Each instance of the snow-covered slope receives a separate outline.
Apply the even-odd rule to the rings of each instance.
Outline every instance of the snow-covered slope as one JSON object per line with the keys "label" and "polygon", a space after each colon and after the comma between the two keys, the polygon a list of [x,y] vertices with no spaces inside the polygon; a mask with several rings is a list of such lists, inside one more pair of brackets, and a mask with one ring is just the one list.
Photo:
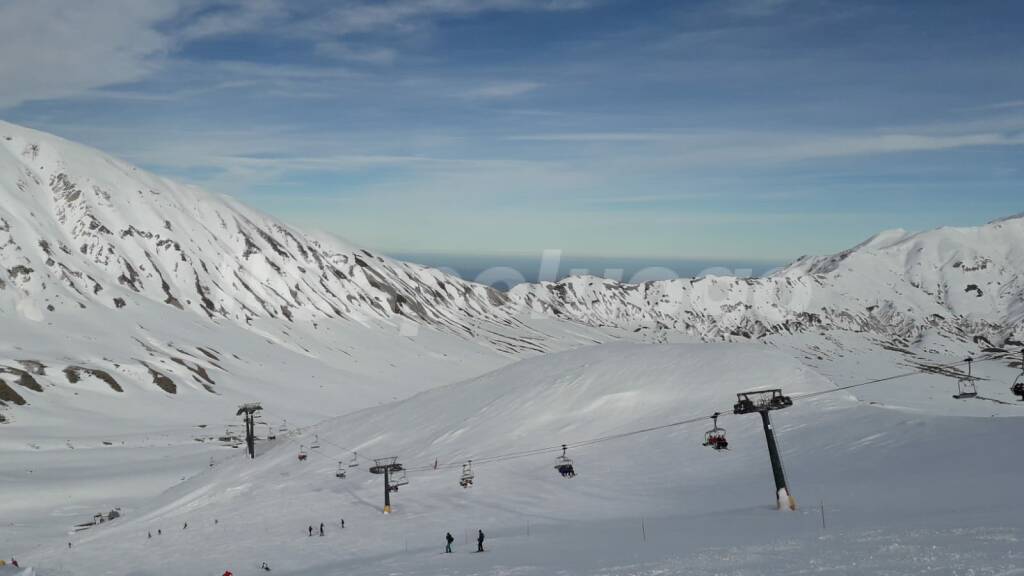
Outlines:
{"label": "snow-covered slope", "polygon": [[[805,509],[794,514],[774,511],[772,478],[758,416],[724,417],[732,448],[719,454],[700,445],[709,420],[570,449],[579,476],[566,481],[551,468],[557,450],[536,450],[659,425],[730,408],[735,392],[768,384],[796,394],[832,388],[828,381],[786,355],[761,346],[716,344],[650,346],[619,344],[593,347],[526,360],[476,379],[426,392],[407,400],[330,421],[263,446],[255,462],[238,457],[218,463],[145,505],[124,509],[126,517],[73,536],[70,552],[63,540],[20,557],[40,569],[62,574],[181,574],[216,573],[255,574],[262,560],[283,574],[635,574],[794,573],[803,570],[843,573],[998,573],[1021,565],[1015,551],[1022,527],[1015,495],[1022,470],[1015,443],[1024,419],[955,418],[866,405],[841,392],[802,401],[773,415],[794,493]],[[409,483],[393,495],[393,515],[381,515],[382,479],[367,472],[365,459],[342,480],[335,476],[338,461],[347,462],[353,449],[365,457],[398,456],[408,469]],[[480,528],[488,534],[489,556],[471,557],[464,537]],[[460,463],[475,459],[475,486],[459,488]],[[457,536],[456,556],[439,555],[446,530]],[[828,531],[821,532],[819,502],[827,505]],[[317,527],[326,524],[326,536],[307,536],[307,526]],[[486,462],[488,456],[523,453],[521,458]],[[296,459],[300,444],[310,452],[305,463]]]}
{"label": "snow-covered slope", "polygon": [[242,399],[278,399],[279,415],[322,417],[388,400],[504,364],[513,358],[595,341],[585,329],[549,335],[516,319],[501,292],[429,269],[360,250],[329,237],[312,237],[229,199],[160,178],[90,148],[26,128],[0,122],[0,316],[5,334],[0,340],[0,418],[12,420],[27,412],[83,425],[87,415],[133,417],[154,424],[180,421],[180,411],[166,409],[168,397],[188,397],[184,411],[211,401],[220,410]]}
{"label": "snow-covered slope", "polygon": [[143,298],[213,319],[247,323],[265,317],[297,322],[329,318],[345,318],[360,322],[401,316],[458,331],[465,317],[492,316],[505,297],[498,291],[479,285],[460,282],[433,270],[384,258],[346,245],[332,238],[313,238],[231,200],[149,174],[96,151],[58,138],[4,123],[0,125],[0,227],[3,264],[7,273],[4,307],[38,321],[50,314],[71,314],[93,305],[113,309],[137,306]]}

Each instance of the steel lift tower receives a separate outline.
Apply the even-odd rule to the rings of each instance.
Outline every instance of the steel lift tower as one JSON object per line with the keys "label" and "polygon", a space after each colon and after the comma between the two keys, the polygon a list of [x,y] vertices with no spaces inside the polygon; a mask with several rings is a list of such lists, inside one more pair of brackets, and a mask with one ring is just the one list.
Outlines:
{"label": "steel lift tower", "polygon": [[791,398],[782,394],[781,389],[768,390],[737,393],[737,402],[734,406],[734,414],[742,414],[759,413],[762,419],[776,486],[777,505],[779,509],[796,510],[796,502],[789,490],[779,449],[776,440],[770,416],[770,411],[791,407],[793,403]]}

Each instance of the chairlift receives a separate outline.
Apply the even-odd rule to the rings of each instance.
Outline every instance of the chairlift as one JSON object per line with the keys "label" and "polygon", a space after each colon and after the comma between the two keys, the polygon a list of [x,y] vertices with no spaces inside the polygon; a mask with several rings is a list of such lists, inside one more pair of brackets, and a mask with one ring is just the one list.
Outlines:
{"label": "chairlift", "polygon": [[554,467],[561,475],[564,478],[574,478],[576,474],[572,460],[566,456],[567,447],[564,443],[562,446],[562,454],[556,458],[556,463]]}
{"label": "chairlift", "polygon": [[297,457],[299,461],[305,461],[307,458],[307,454],[305,450],[303,445],[300,445],[299,451]]}
{"label": "chairlift", "polygon": [[351,460],[349,461],[348,466],[348,467],[352,468],[360,466],[359,465],[357,452],[353,451]]}
{"label": "chairlift", "polygon": [[966,358],[968,369],[967,375],[958,379],[958,393],[952,396],[956,399],[967,399],[976,398],[978,395],[975,383],[975,379],[971,374],[971,370],[973,358]]}
{"label": "chairlift", "polygon": [[462,473],[459,484],[464,489],[472,486],[474,481],[474,474],[472,470],[471,465],[472,461],[470,459],[467,463],[463,464]]}
{"label": "chairlift", "polygon": [[338,467],[336,473],[336,477],[340,479],[345,479],[347,476],[346,466],[344,461],[338,461]]}
{"label": "chairlift", "polygon": [[311,444],[311,449],[318,449],[321,447],[319,441],[318,434],[315,434],[314,441],[312,445]]}
{"label": "chairlift", "polygon": [[705,433],[705,437],[703,445],[718,450],[728,449],[728,441],[726,437],[726,429],[718,427],[717,422],[720,413],[717,412],[712,415],[713,423],[713,428]]}
{"label": "chairlift", "polygon": [[276,433],[275,435],[273,428],[269,425],[271,424],[267,423],[267,435],[266,433],[267,440],[275,440],[276,438]]}

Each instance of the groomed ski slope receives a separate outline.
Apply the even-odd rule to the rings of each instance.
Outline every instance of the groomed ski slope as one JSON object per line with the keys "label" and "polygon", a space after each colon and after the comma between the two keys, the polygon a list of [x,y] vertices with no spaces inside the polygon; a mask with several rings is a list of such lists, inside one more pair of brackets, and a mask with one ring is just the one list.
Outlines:
{"label": "groomed ski slope", "polygon": [[[257,574],[259,562],[268,561],[275,574],[969,574],[1017,574],[1022,569],[1020,482],[1024,466],[1018,454],[1024,419],[957,417],[955,403],[941,414],[864,404],[848,393],[827,394],[774,414],[799,512],[774,511],[772,478],[758,416],[726,416],[719,423],[728,429],[732,449],[720,454],[700,445],[710,420],[569,450],[579,476],[567,481],[554,472],[554,452],[475,466],[476,484],[466,491],[458,486],[460,470],[444,466],[466,460],[581,441],[730,409],[738,390],[779,386],[792,395],[833,387],[829,381],[785,355],[766,347],[731,344],[667,345],[617,344],[591,347],[526,360],[469,381],[425,392],[410,399],[328,421],[262,447],[255,462],[236,457],[205,470],[149,503],[125,510],[126,517],[71,537],[72,549],[62,539],[19,558],[42,574],[137,575]],[[337,462],[351,457],[350,449],[367,456],[397,456],[410,469],[439,462],[439,471],[409,472],[409,484],[394,495],[392,515],[381,515],[382,479],[367,473],[365,460],[343,480],[335,478]],[[471,554],[465,541],[479,528],[488,533],[487,554]],[[446,530],[456,535],[456,555],[441,555]],[[307,527],[326,523],[326,536],[306,536]],[[306,463],[296,459],[300,443],[310,451]],[[825,504],[826,528],[822,529],[820,502]]]}

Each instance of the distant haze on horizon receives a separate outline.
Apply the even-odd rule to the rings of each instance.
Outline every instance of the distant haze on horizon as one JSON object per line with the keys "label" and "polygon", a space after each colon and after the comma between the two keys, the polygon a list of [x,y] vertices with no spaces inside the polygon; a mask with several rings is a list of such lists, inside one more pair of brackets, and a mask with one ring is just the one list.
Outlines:
{"label": "distant haze on horizon", "polygon": [[592,276],[634,284],[652,281],[700,277],[708,275],[748,277],[761,277],[790,263],[783,261],[766,261],[711,259],[604,257],[567,254],[556,250],[527,254],[476,254],[412,253],[403,252],[388,254],[394,258],[439,269],[466,280],[484,284],[504,290],[521,283],[554,282],[573,276]]}
{"label": "distant haze on horizon", "polygon": [[89,144],[162,175],[235,197],[301,228],[323,230],[370,249],[427,260],[432,253],[474,270],[476,255],[493,254],[497,264],[553,248],[594,265],[668,262],[687,272],[705,262],[786,263],[803,254],[830,254],[850,247],[883,230],[979,225],[1020,211],[1024,177],[1024,2],[770,0],[446,0],[438,3],[415,0],[99,0],[92,2],[9,0],[0,4],[0,118]]}

